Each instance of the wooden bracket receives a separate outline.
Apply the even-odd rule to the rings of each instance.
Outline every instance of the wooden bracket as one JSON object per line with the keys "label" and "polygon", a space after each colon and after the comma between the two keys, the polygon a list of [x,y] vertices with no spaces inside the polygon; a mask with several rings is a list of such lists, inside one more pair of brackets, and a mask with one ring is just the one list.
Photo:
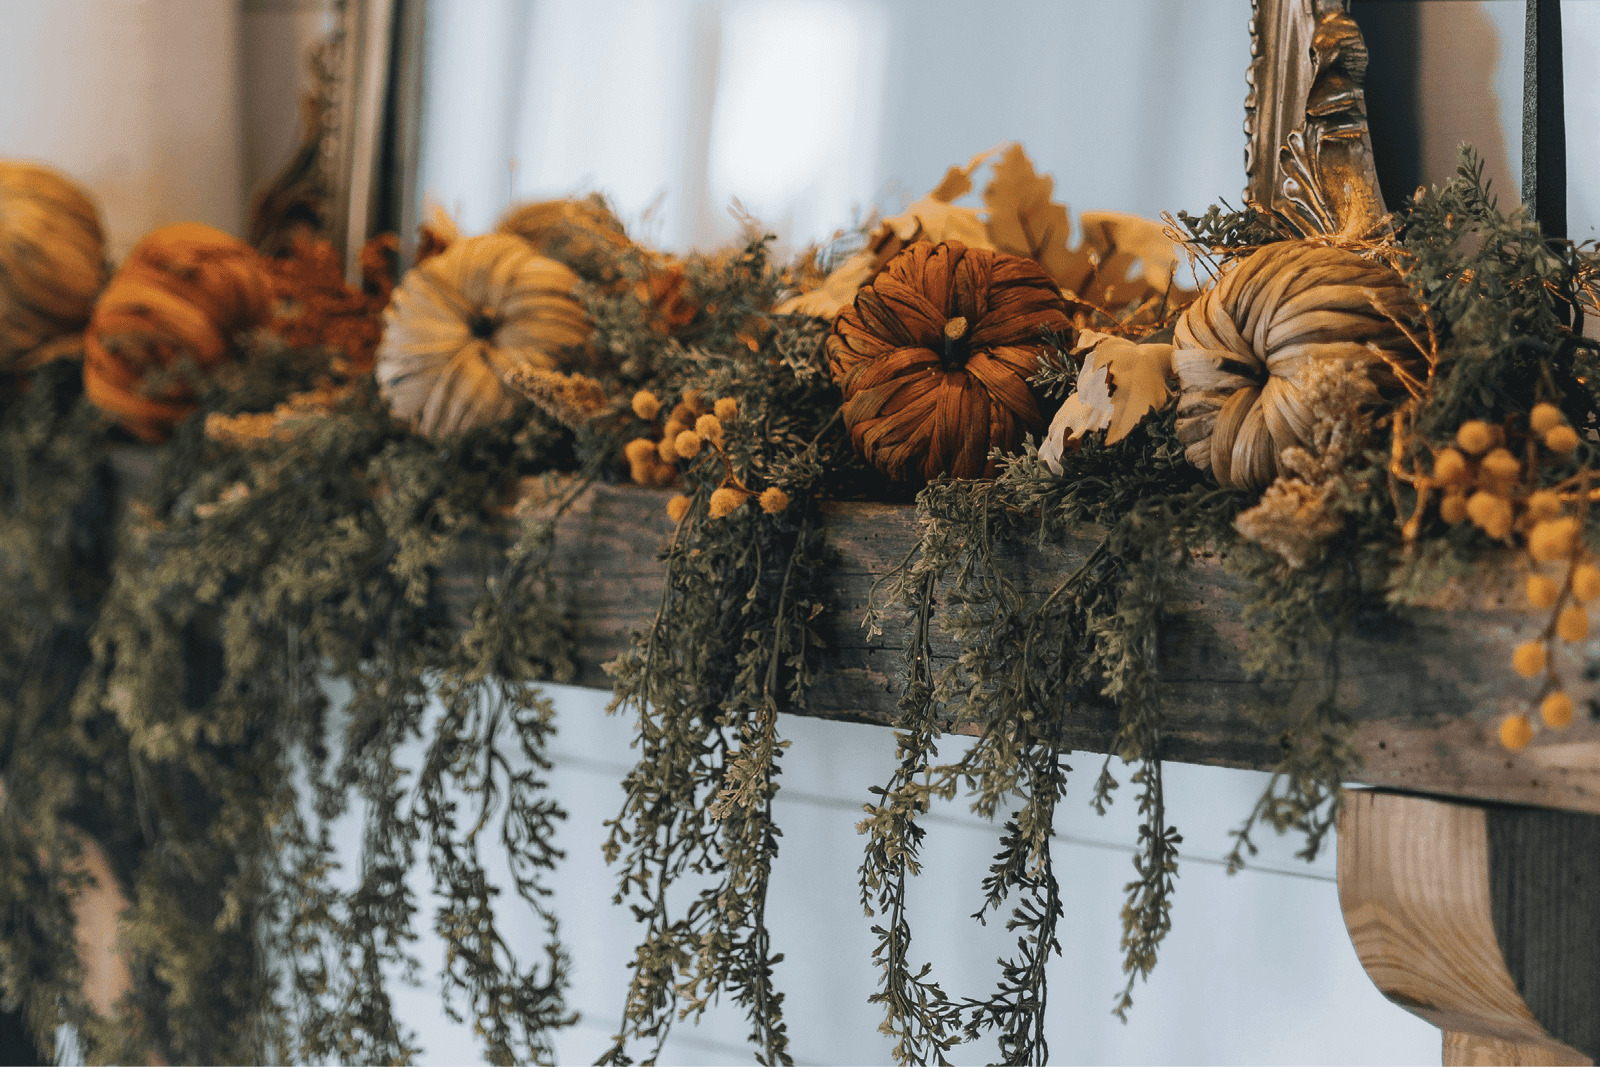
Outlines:
{"label": "wooden bracket", "polygon": [[1346,924],[1363,967],[1388,999],[1442,1028],[1444,1064],[1592,1064],[1600,1050],[1600,842],[1600,817],[1580,813],[1439,799],[1374,790],[1347,792],[1338,830],[1338,886]]}

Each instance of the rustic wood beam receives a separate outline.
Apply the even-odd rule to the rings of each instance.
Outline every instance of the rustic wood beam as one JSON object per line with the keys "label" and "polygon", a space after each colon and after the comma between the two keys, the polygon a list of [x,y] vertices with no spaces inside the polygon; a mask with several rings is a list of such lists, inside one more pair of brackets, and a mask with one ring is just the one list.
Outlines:
{"label": "rustic wood beam", "polygon": [[1348,795],[1338,828],[1338,881],[1342,909],[1358,957],[1378,988],[1393,1002],[1442,1028],[1444,1064],[1592,1064],[1600,1046],[1600,859],[1600,816],[1456,801],[1361,790]]}

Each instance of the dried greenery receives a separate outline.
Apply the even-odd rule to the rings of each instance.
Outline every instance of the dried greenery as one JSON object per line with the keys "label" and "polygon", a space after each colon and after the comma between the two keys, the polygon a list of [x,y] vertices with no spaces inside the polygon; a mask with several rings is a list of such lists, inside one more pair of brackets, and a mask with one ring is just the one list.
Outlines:
{"label": "dried greenery", "polygon": [[[611,710],[637,711],[639,762],[623,783],[627,798],[604,846],[608,860],[619,864],[618,902],[627,902],[644,928],[615,1045],[603,1062],[630,1063],[630,1041],[651,1042],[653,1060],[676,1020],[698,1018],[713,998],[725,994],[744,1009],[751,1023],[750,1041],[762,1063],[791,1063],[774,968],[781,959],[764,924],[765,897],[779,836],[771,816],[784,741],[778,735],[778,712],[802,710],[822,639],[815,626],[825,564],[816,500],[826,479],[855,468],[838,414],[840,401],[820,353],[821,327],[812,320],[768,315],[783,279],[769,266],[765,240],[753,240],[741,253],[686,263],[703,311],[688,333],[665,343],[651,357],[658,396],[733,400],[737,416],[722,423],[723,445],[682,461],[686,508],[666,552],[666,577],[654,622],[610,668],[615,683]],[[713,498],[735,483],[753,493],[777,488],[788,502],[774,513],[747,501],[728,511]]]}

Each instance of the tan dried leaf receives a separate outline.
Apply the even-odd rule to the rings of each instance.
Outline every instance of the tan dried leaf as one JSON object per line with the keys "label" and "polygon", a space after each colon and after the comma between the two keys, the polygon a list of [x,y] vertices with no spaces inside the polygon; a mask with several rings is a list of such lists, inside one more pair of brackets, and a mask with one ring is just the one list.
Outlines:
{"label": "tan dried leaf", "polygon": [[988,213],[988,233],[995,246],[1003,251],[1033,259],[1057,282],[1076,271],[1079,257],[1069,249],[1071,225],[1066,207],[1051,200],[1055,180],[1050,175],[1038,175],[1020,144],[1013,143],[1006,148],[982,194]]}
{"label": "tan dried leaf", "polygon": [[1124,338],[1091,331],[1080,332],[1077,352],[1084,352],[1076,389],[1066,400],[1053,419],[1040,452],[1053,471],[1061,473],[1060,457],[1070,444],[1091,431],[1106,430],[1105,444],[1113,444],[1125,438],[1150,411],[1162,408],[1170,395],[1167,382],[1172,373],[1172,345],[1163,344],[1137,344]]}
{"label": "tan dried leaf", "polygon": [[[1160,223],[1120,212],[1084,212],[1080,217],[1082,236],[1076,249],[1069,245],[1071,225],[1067,206],[1052,201],[1053,177],[1038,174],[1020,144],[1011,144],[995,167],[983,196],[989,212],[989,234],[998,249],[1037,260],[1064,291],[1103,307],[1113,308],[1167,293],[1179,260],[1179,249]],[[1186,303],[1194,293],[1175,288],[1170,295],[1174,304]]]}

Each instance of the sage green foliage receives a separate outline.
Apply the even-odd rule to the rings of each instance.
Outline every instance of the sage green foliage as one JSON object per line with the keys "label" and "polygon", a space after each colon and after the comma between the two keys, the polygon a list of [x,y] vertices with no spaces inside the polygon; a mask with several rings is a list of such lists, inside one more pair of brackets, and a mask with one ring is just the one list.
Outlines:
{"label": "sage green foliage", "polygon": [[[729,257],[691,259],[687,265],[701,313],[682,340],[662,341],[650,361],[659,371],[654,388],[667,401],[695,390],[708,401],[733,397],[739,414],[723,424],[727,467],[710,446],[682,465],[690,506],[666,550],[667,573],[656,618],[631,651],[609,666],[616,690],[610,709],[637,712],[639,763],[624,781],[626,800],[604,846],[608,860],[619,865],[618,902],[627,902],[644,928],[615,1045],[602,1062],[629,1063],[631,1042],[648,1042],[653,1060],[677,1018],[697,1019],[713,999],[725,995],[745,1009],[759,1062],[792,1063],[773,969],[782,959],[765,927],[765,900],[779,835],[771,817],[783,748],[777,718],[779,711],[803,711],[822,638],[813,623],[822,606],[823,531],[815,502],[827,477],[846,482],[853,464],[838,413],[841,399],[820,356],[821,326],[810,320],[767,316],[783,279],[768,263],[765,239]],[[709,498],[730,476],[753,494],[774,486],[786,492],[790,505],[778,514],[766,514],[750,498],[722,518],[710,515]],[[755,352],[744,342],[760,334]]]}
{"label": "sage green foliage", "polygon": [[[329,413],[292,423],[287,437],[246,450],[209,441],[197,416],[161,451],[155,479],[128,507],[121,552],[80,573],[101,576],[75,690],[6,707],[7,730],[19,737],[7,765],[6,825],[19,843],[7,862],[26,867],[39,848],[63,858],[61,822],[79,824],[119,856],[130,903],[122,932],[135,984],[113,1020],[84,1013],[59,872],[30,869],[7,881],[7,914],[37,916],[6,937],[6,994],[25,998],[42,1039],[61,1021],[75,1022],[91,1061],[246,1062],[408,1062],[416,1039],[393,1013],[383,968],[417,971],[408,871],[425,856],[443,901],[433,925],[448,946],[442,981],[454,1014],[472,1019],[491,1062],[552,1061],[551,1033],[574,1019],[562,1001],[569,966],[545,901],[560,811],[543,782],[552,708],[528,681],[571,676],[571,659],[544,568],[545,527],[485,576],[469,619],[453,619],[440,597],[439,577],[486,534],[484,507],[510,473],[545,468],[559,435],[537,418],[438,447],[391,422],[369,378]],[[47,427],[35,409],[57,382],[48,366],[3,416],[11,504],[26,517],[5,547],[27,553],[24,573],[58,585],[74,572],[48,554],[87,535],[59,531],[84,483],[102,479],[107,428],[80,403]],[[211,411],[262,410],[308,380],[325,359],[262,342],[247,360],[247,380],[207,399]],[[517,894],[545,920],[549,941],[532,959],[504,942],[481,853],[486,846],[509,855]],[[328,825],[355,804],[363,807],[363,845],[354,889],[339,888]],[[413,782],[397,763],[398,748],[421,737],[427,754]],[[336,722],[317,678],[346,682],[352,697]],[[435,722],[426,717],[430,689],[445,708]],[[6,670],[29,663],[7,648]],[[38,486],[59,476],[49,497]]]}
{"label": "sage green foliage", "polygon": [[89,660],[87,634],[107,584],[111,500],[99,468],[101,416],[82,399],[81,373],[75,361],[58,361],[34,371],[20,396],[17,380],[0,384],[12,396],[0,422],[0,560],[6,592],[0,618],[0,757],[5,768],[5,801],[0,807],[0,965],[6,1008],[22,1007],[39,1050],[53,1051],[55,1026],[66,1021],[87,1034],[96,1018],[83,997],[68,893],[82,881],[75,872],[80,839],[73,825],[94,826],[114,866],[125,872],[130,860],[130,834],[109,835],[96,802],[101,792],[130,799],[125,762],[100,762],[99,731],[81,733],[67,714],[75,680]]}

